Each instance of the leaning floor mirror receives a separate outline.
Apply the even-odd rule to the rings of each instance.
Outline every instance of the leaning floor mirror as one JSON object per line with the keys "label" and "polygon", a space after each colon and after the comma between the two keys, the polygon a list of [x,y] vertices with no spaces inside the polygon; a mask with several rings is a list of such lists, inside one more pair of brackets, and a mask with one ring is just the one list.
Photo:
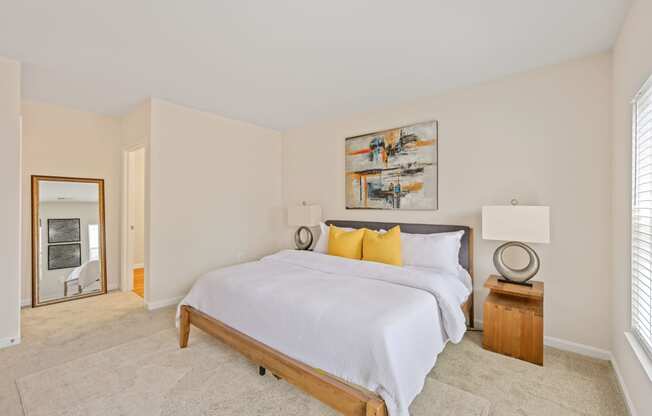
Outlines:
{"label": "leaning floor mirror", "polygon": [[104,183],[103,179],[94,179],[42,176],[32,176],[32,306],[41,306],[106,293],[107,289],[106,277]]}

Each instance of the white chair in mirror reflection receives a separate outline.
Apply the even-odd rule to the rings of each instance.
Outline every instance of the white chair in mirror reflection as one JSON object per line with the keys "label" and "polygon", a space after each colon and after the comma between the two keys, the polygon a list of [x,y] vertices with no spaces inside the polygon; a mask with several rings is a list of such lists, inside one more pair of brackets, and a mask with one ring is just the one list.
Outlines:
{"label": "white chair in mirror reflection", "polygon": [[[71,295],[93,292],[101,290],[100,268],[100,264],[99,260],[91,260],[76,268],[66,277],[62,278],[64,286],[64,297]],[[74,291],[70,291],[71,287]]]}

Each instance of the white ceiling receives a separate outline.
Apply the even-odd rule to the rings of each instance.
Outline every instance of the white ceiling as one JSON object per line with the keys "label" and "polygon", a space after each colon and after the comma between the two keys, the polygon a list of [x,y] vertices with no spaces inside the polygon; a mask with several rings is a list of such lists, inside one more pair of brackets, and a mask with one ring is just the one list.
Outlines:
{"label": "white ceiling", "polygon": [[99,202],[99,189],[97,183],[68,182],[42,181],[39,184],[39,202]]}
{"label": "white ceiling", "polygon": [[111,115],[123,114],[149,95],[280,130],[319,120],[377,108],[433,94],[444,89],[466,85],[608,49],[613,45],[630,0],[432,0],[428,1],[366,0],[291,1],[213,0],[111,0],[99,1],[77,0],[0,0],[0,54],[23,62],[23,96]]}

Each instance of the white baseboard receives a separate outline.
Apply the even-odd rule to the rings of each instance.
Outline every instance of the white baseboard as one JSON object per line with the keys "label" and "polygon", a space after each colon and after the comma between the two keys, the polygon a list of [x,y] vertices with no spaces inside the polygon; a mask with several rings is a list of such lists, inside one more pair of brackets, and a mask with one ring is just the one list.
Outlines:
{"label": "white baseboard", "polygon": [[0,349],[13,346],[20,344],[21,340],[21,336],[15,336],[17,337],[12,337],[4,338],[0,339]]}
{"label": "white baseboard", "polygon": [[614,356],[610,352],[610,360],[617,378],[620,389],[623,394],[625,401],[625,403],[628,409],[630,416],[637,416],[636,408],[635,407],[624,382],[622,375],[617,362]]}
{"label": "white baseboard", "polygon": [[132,270],[134,269],[145,268],[144,263],[136,263],[138,264],[133,264],[130,266]]}
{"label": "white baseboard", "polygon": [[561,350],[573,352],[578,354],[608,361],[612,358],[611,352],[606,350],[601,349],[583,344],[577,343],[570,341],[547,336],[544,336],[544,345],[559,349]]}
{"label": "white baseboard", "polygon": [[149,310],[153,310],[173,305],[177,305],[183,298],[185,296],[180,296],[174,298],[151,302],[146,302],[146,308]]}
{"label": "white baseboard", "polygon": [[[604,360],[611,360],[612,356],[610,351],[605,350],[583,344],[548,336],[544,336],[544,345],[562,350],[576,353],[582,355]],[[476,319],[474,323],[476,329],[483,329],[483,321]]]}

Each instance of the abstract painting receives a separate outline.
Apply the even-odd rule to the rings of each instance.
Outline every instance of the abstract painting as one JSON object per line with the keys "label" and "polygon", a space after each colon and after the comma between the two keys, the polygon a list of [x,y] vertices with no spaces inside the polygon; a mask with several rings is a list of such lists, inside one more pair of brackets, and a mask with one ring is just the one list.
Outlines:
{"label": "abstract painting", "polygon": [[48,270],[52,270],[74,268],[81,265],[81,244],[78,243],[74,244],[48,245]]}
{"label": "abstract painting", "polygon": [[438,152],[438,142],[437,121],[431,121],[393,129],[347,138],[345,142],[346,209],[428,210],[436,210],[438,206],[438,172],[437,168]]}
{"label": "abstract painting", "polygon": [[55,243],[76,242],[80,241],[81,235],[80,218],[73,218],[71,219],[48,219],[48,243]]}

